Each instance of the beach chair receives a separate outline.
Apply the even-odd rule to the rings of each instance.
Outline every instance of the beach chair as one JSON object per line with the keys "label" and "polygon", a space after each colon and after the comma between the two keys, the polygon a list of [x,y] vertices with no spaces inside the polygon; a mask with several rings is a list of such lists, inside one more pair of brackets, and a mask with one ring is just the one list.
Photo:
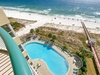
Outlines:
{"label": "beach chair", "polygon": [[76,75],[78,75],[78,72],[72,72]]}
{"label": "beach chair", "polygon": [[75,71],[79,70],[75,68],[73,70]]}

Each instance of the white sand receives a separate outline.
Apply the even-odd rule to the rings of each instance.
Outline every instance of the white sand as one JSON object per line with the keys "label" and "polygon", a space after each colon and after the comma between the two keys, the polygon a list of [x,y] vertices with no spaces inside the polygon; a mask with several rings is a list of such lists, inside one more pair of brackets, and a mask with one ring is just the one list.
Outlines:
{"label": "white sand", "polygon": [[[68,30],[67,29],[69,30],[73,30],[77,32],[82,32],[83,31],[82,28],[79,27],[83,26],[81,24],[80,20],[77,21],[77,19],[71,19],[71,18],[68,19],[68,18],[60,17],[60,16],[46,16],[47,15],[33,14],[33,13],[25,13],[25,12],[14,11],[14,10],[4,10],[5,13],[6,13],[7,17],[20,18],[20,19],[26,19],[26,20],[37,20],[37,22],[33,24],[27,25],[26,28],[23,28],[17,32],[16,32],[18,36],[24,35],[22,35],[28,33],[30,31],[30,29],[32,29],[32,28],[36,28],[45,24],[45,23],[53,23],[53,24],[57,24],[57,25],[55,25],[56,26],[56,28]],[[92,21],[90,22],[89,21],[83,21],[85,23],[86,27],[88,27],[90,32],[92,32],[92,33],[97,33],[97,34],[100,34],[100,22],[97,22],[96,23]],[[61,25],[64,25],[68,27],[69,26],[69,29],[65,27],[62,27]],[[60,25],[60,26],[57,26],[57,25]],[[57,18],[55,19],[55,18]]]}

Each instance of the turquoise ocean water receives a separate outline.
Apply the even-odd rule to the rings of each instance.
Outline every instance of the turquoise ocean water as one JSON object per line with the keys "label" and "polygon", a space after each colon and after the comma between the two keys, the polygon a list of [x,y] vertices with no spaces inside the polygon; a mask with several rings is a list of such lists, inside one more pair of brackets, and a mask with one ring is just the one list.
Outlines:
{"label": "turquoise ocean water", "polygon": [[5,9],[12,10],[16,10],[24,12],[36,13],[46,15],[58,15],[62,16],[60,15],[66,16],[70,16],[78,18],[84,18],[95,19],[99,20],[100,18],[100,0],[0,0],[0,7],[4,8]]}

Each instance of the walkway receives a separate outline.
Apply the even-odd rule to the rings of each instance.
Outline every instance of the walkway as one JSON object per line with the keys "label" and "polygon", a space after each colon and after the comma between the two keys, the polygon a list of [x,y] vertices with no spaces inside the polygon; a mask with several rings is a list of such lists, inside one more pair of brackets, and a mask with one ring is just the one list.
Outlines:
{"label": "walkway", "polygon": [[91,38],[91,37],[84,23],[82,22],[81,22],[85,33],[88,41],[88,43],[90,47],[90,49],[93,53],[94,59],[99,73],[100,75],[100,61],[96,51],[96,44],[95,43],[97,42],[92,39]]}
{"label": "walkway", "polygon": [[[17,33],[16,31],[17,36],[20,36],[26,34],[30,32],[30,29],[34,28],[32,29],[34,29],[45,24],[48,20],[47,21],[45,20],[40,20],[42,21],[37,21],[36,23],[28,25],[25,26],[27,27],[20,29]],[[25,32],[25,33],[24,34],[24,32]]]}
{"label": "walkway", "polygon": [[[52,72],[51,73],[45,62],[41,59],[35,59],[37,60],[33,60],[33,64],[34,62],[33,67],[35,67],[36,72],[37,70],[38,75],[53,75]],[[36,65],[40,64],[42,66],[39,67]]]}

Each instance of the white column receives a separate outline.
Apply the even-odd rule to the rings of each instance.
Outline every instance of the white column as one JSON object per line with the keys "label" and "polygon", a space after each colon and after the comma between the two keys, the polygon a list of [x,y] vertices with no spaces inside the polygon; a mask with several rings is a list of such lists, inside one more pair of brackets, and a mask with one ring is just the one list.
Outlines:
{"label": "white column", "polygon": [[16,35],[16,34],[14,30],[11,25],[12,24],[7,24],[10,29],[12,32],[15,37]]}

